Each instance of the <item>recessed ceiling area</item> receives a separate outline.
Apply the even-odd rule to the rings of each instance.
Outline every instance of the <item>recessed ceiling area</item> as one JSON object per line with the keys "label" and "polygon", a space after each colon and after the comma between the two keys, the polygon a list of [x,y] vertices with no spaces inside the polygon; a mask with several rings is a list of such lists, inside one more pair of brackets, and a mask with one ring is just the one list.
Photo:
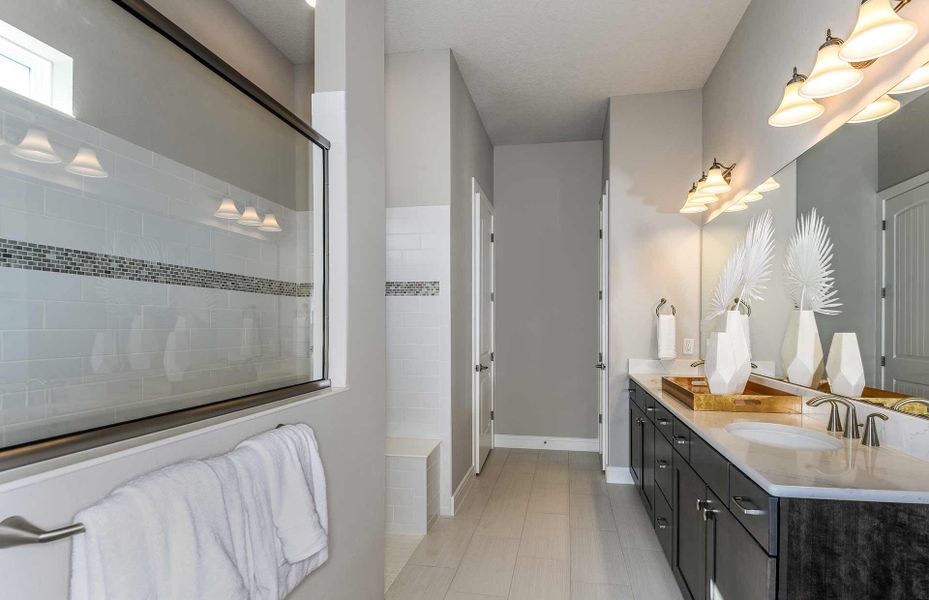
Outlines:
{"label": "recessed ceiling area", "polygon": [[305,0],[227,0],[231,4],[267,38],[295,65],[312,63],[314,59],[314,9],[309,6]]}
{"label": "recessed ceiling area", "polygon": [[514,0],[477,2],[473,0],[386,0],[386,47],[388,53],[451,48],[494,145],[601,139],[608,96],[702,88],[751,0],[665,0],[661,2],[637,0],[585,0],[577,3],[560,0]]}

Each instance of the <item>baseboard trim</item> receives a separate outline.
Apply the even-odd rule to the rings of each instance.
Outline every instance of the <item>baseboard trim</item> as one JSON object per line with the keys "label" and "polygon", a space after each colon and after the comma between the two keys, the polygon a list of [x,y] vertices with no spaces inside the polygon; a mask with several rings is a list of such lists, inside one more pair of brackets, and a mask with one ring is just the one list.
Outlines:
{"label": "baseboard trim", "polygon": [[632,477],[630,469],[626,467],[618,467],[608,466],[606,469],[606,480],[608,484],[612,484],[631,485],[635,483]]}
{"label": "baseboard trim", "polygon": [[522,435],[494,434],[494,447],[522,449],[545,449],[569,451],[599,452],[599,440],[595,438],[576,438]]}
{"label": "baseboard trim", "polygon": [[472,465],[459,483],[451,498],[450,516],[454,516],[457,511],[464,503],[473,486],[475,476],[474,473],[474,468]]}

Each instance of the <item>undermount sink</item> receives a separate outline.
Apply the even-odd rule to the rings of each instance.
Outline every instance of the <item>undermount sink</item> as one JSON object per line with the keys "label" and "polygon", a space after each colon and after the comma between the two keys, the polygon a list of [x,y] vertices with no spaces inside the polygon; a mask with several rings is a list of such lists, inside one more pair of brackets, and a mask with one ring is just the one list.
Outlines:
{"label": "undermount sink", "polygon": [[726,432],[748,441],[776,448],[807,451],[831,451],[840,449],[843,445],[841,441],[827,434],[793,426],[758,422],[741,422],[731,424],[725,427]]}

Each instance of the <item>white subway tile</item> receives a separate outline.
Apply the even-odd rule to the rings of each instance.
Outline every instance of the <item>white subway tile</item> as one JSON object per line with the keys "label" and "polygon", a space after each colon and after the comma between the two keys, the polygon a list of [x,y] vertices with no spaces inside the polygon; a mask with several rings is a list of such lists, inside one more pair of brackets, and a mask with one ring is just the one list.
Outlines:
{"label": "white subway tile", "polygon": [[136,210],[129,209],[110,203],[106,205],[106,229],[110,231],[140,235],[142,232],[142,213]]}
{"label": "white subway tile", "polygon": [[386,236],[387,242],[387,250],[412,250],[420,248],[420,236],[417,234],[391,234]]}
{"label": "white subway tile", "polygon": [[75,357],[94,355],[109,355],[115,352],[115,340],[113,332],[105,331],[56,330],[54,331],[7,331],[2,333],[2,355],[4,361],[15,361]]}
{"label": "white subway tile", "polygon": [[16,269],[0,268],[0,297],[42,300],[81,300],[82,276]]}
{"label": "white subway tile", "polygon": [[42,302],[37,302],[14,300],[0,300],[0,330],[11,330],[42,329],[44,321],[43,318],[44,311]]}
{"label": "white subway tile", "polygon": [[153,214],[144,214],[143,219],[143,233],[145,237],[167,242],[172,242],[202,248],[211,248],[211,229],[201,225],[187,222],[176,218],[164,217]]}
{"label": "white subway tile", "polygon": [[82,286],[82,296],[85,301],[121,304],[159,305],[168,304],[168,286],[163,284],[125,280],[73,276]]}
{"label": "white subway tile", "polygon": [[0,173],[0,206],[26,212],[31,212],[40,214],[44,212],[44,197],[45,191],[44,187],[27,181],[22,178]]}
{"label": "white subway tile", "polygon": [[97,227],[10,209],[0,208],[0,237],[94,252],[105,253],[111,249],[111,240],[104,228],[106,221],[101,221]]}
{"label": "white subway tile", "polygon": [[95,227],[106,227],[106,205],[98,200],[82,196],[77,193],[66,192],[60,189],[49,187],[46,191],[45,209],[48,216],[77,222]]}

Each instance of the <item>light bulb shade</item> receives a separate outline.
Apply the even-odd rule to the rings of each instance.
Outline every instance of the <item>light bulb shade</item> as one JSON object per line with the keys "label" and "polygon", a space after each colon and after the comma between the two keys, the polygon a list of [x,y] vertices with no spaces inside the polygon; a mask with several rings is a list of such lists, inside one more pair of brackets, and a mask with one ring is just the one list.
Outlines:
{"label": "light bulb shade", "polygon": [[258,227],[262,225],[262,221],[256,210],[253,206],[247,206],[242,213],[241,217],[237,221],[238,224],[247,226]]}
{"label": "light bulb shade", "polygon": [[890,90],[889,94],[904,94],[920,90],[929,87],[929,63],[918,68],[906,78]]}
{"label": "light bulb shade", "polygon": [[692,202],[699,204],[711,204],[715,203],[719,198],[715,195],[700,191],[694,192],[694,194]]}
{"label": "light bulb shade", "polygon": [[904,46],[916,36],[918,29],[916,23],[902,18],[894,11],[890,0],[866,0],[860,7],[857,21],[852,33],[839,50],[838,57],[847,62],[862,62],[872,60],[888,54]]}
{"label": "light bulb shade", "polygon": [[863,72],[839,58],[839,51],[841,47],[841,41],[836,38],[829,38],[826,44],[818,50],[815,66],[805,82],[801,85],[798,91],[799,95],[805,98],[816,99],[830,97],[847,91],[858,85],[864,78]]}
{"label": "light bulb shade", "polygon": [[274,214],[270,213],[267,213],[258,229],[262,231],[273,232],[280,232],[282,229],[279,224]]}
{"label": "light bulb shade", "polygon": [[714,166],[707,174],[707,179],[703,186],[699,191],[704,194],[720,194],[730,191],[731,187],[724,174],[722,168],[718,166]]}
{"label": "light bulb shade", "polygon": [[763,195],[756,190],[754,190],[741,197],[740,201],[744,203],[750,203],[759,201],[763,199]]}
{"label": "light bulb shade", "polygon": [[788,127],[800,125],[814,120],[823,114],[825,108],[813,100],[799,95],[799,90],[805,80],[802,75],[796,75],[786,86],[782,100],[778,108],[769,118],[768,123],[774,127]]}
{"label": "light bulb shade", "polygon": [[708,206],[705,204],[698,204],[686,203],[679,211],[680,213],[685,214],[693,214],[700,213],[704,212],[708,210]]}
{"label": "light bulb shade", "polygon": [[23,139],[17,147],[11,150],[12,154],[23,159],[35,162],[47,164],[56,164],[61,162],[61,158],[56,154],[49,141],[47,135],[42,129],[30,128]]}
{"label": "light bulb shade", "polygon": [[725,209],[725,212],[739,212],[749,209],[748,205],[740,200],[732,204]]}
{"label": "light bulb shade", "polygon": [[780,188],[780,184],[772,177],[769,177],[765,182],[758,186],[755,190],[756,192],[763,193],[769,192]]}
{"label": "light bulb shade", "polygon": [[316,6],[316,0],[306,0],[306,3],[311,7],[315,8]]}
{"label": "light bulb shade", "polygon": [[901,105],[899,101],[886,94],[885,94],[867,106],[847,122],[852,123],[864,123],[881,119],[892,114],[900,109]]}
{"label": "light bulb shade", "polygon": [[234,220],[238,220],[241,216],[233,200],[229,198],[224,198],[216,211],[215,211],[214,216],[221,219]]}
{"label": "light bulb shade", "polygon": [[80,176],[94,178],[104,178],[108,177],[107,171],[102,167],[94,150],[82,146],[78,151],[74,158],[65,168],[66,171]]}

